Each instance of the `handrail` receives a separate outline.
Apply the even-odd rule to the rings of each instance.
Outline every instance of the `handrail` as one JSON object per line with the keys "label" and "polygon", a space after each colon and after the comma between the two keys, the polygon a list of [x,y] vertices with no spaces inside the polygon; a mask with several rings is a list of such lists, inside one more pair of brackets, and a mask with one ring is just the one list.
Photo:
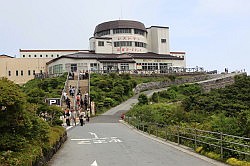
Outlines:
{"label": "handrail", "polygon": [[63,93],[67,91],[66,90],[68,86],[68,82],[69,72],[68,72],[66,80],[64,84],[64,88],[63,88],[60,100],[62,100],[60,101],[61,105],[60,105],[62,108],[62,103],[63,99],[62,101],[63,98]]}
{"label": "handrail", "polygon": [[[246,159],[250,157],[250,144],[249,142],[250,138],[231,135],[222,133],[223,132],[217,132],[197,129],[195,128],[188,128],[177,126],[172,126],[169,128],[170,125],[164,125],[157,123],[146,122],[137,117],[133,117],[125,116],[125,120],[131,125],[135,126],[138,130],[142,130],[143,132],[147,132],[150,134],[154,134],[162,137],[166,140],[177,142],[178,144],[182,144],[193,147],[195,150],[199,143],[200,147],[203,143],[204,144],[213,149],[216,148],[220,151],[221,159],[225,156],[225,150],[232,152],[236,155],[231,157],[236,157],[239,155],[243,155],[242,159]],[[189,144],[191,140],[192,144]]]}

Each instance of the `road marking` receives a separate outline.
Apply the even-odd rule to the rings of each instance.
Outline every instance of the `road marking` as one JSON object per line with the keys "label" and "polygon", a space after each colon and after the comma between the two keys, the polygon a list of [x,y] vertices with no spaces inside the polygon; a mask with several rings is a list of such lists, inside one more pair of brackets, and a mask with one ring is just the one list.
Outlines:
{"label": "road marking", "polygon": [[98,166],[97,161],[96,163],[96,159],[91,165],[92,166]]}
{"label": "road marking", "polygon": [[84,145],[89,144],[99,144],[114,143],[120,143],[124,141],[122,141],[117,137],[109,137],[111,138],[106,137],[102,138],[98,138],[97,134],[93,133],[94,132],[89,132],[90,134],[94,136],[94,138],[85,138],[87,139],[81,138],[72,138],[71,141],[80,141],[76,144]]}
{"label": "road marking", "polygon": [[95,139],[98,139],[97,135],[95,133],[91,132],[88,132],[92,135],[94,135]]}
{"label": "road marking", "polygon": [[81,141],[90,140],[92,139],[70,139],[73,141]]}

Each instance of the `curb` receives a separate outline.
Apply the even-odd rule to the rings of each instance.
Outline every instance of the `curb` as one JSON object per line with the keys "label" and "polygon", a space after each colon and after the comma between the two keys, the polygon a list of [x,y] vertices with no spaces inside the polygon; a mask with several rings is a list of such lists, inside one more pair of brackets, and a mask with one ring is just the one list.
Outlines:
{"label": "curb", "polygon": [[207,157],[194,152],[192,148],[182,145],[177,145],[179,144],[172,142],[164,140],[166,139],[160,138],[155,136],[142,131],[137,129],[133,126],[129,125],[128,123],[123,120],[119,120],[120,124],[121,123],[135,132],[144,136],[152,140],[156,141],[165,145],[167,145],[178,150],[187,154],[203,160],[208,162],[214,165],[219,166],[229,166],[226,164],[213,159]]}

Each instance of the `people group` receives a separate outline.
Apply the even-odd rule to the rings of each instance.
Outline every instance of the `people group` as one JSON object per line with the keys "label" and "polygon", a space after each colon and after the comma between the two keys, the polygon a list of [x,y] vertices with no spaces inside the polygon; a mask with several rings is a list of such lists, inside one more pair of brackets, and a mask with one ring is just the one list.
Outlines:
{"label": "people group", "polygon": [[88,79],[89,75],[88,71],[80,71],[79,74],[79,79],[81,80]]}
{"label": "people group", "polygon": [[[86,91],[83,95],[81,92],[81,88],[77,90],[73,85],[72,87],[70,84],[68,94],[65,90],[63,93],[63,99],[67,106],[64,111],[64,117],[66,120],[66,125],[69,126],[72,124],[72,125],[76,125],[77,124],[76,122],[78,118],[80,122],[81,127],[82,126],[86,123],[84,122],[89,122],[90,115],[90,111],[88,107],[88,99],[89,97],[87,92]],[[81,79],[85,79],[88,78],[88,73],[87,71],[85,72],[79,72],[83,74],[79,76]],[[71,99],[74,99],[75,97],[75,105],[73,104],[72,103]],[[71,75],[73,75],[72,72]]]}

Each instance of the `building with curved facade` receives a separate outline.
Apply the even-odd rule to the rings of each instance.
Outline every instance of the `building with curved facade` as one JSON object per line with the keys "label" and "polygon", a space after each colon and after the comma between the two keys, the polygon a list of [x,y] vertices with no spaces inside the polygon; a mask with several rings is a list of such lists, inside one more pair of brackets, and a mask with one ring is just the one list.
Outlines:
{"label": "building with curved facade", "polygon": [[169,47],[169,28],[167,27],[156,26],[152,26],[148,28],[145,28],[144,24],[140,22],[136,21],[128,20],[116,20],[102,23],[96,26],[94,33],[94,36],[90,38],[90,50],[94,51],[97,53],[110,53],[114,54],[129,53],[143,53],[152,52],[158,54],[170,54]]}
{"label": "building with curved facade", "polygon": [[[143,70],[146,71],[163,70],[171,68],[186,68],[185,52],[171,52],[169,45],[169,27],[159,26],[151,26],[146,28],[144,24],[138,21],[128,20],[115,20],[113,21],[103,22],[95,27],[93,35],[89,40],[89,50],[65,50],[61,49],[57,50],[29,50],[19,49],[20,58],[8,58],[1,62],[7,65],[7,62],[9,67],[2,67],[0,74],[1,77],[6,77],[18,83],[24,83],[33,78],[36,73],[60,74],[69,71],[78,71],[87,70],[108,72],[112,70],[127,71]],[[23,65],[25,64],[31,64],[29,65]]]}

